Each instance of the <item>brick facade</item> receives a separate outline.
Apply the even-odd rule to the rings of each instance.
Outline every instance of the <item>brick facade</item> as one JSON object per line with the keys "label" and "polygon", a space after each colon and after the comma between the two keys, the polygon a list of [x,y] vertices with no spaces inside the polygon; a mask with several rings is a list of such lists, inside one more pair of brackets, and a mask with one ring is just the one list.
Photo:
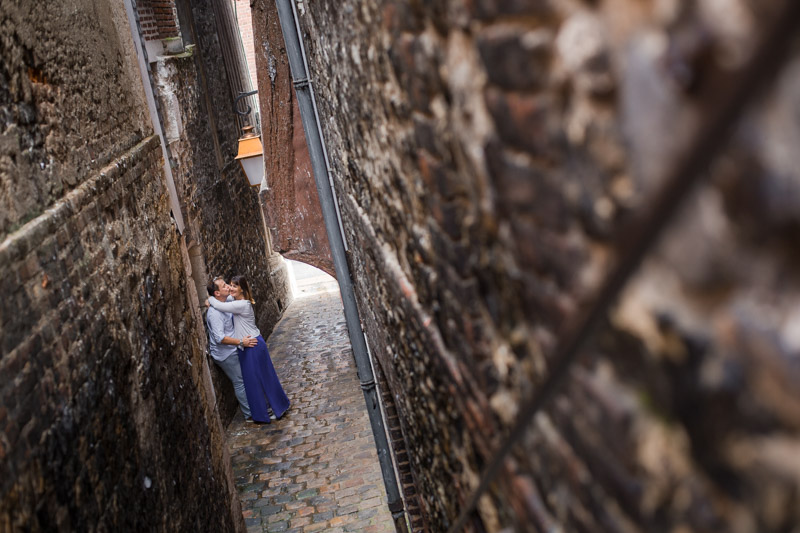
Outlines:
{"label": "brick facade", "polygon": [[[360,311],[371,349],[391,389],[423,512],[433,531],[446,531],[475,487],[479,476],[518,414],[521,400],[550,379],[551,354],[564,326],[586,302],[617,257],[626,221],[649,207],[655,189],[719,91],[714,72],[739,66],[764,29],[775,2],[574,2],[481,0],[448,2],[303,2],[298,11],[344,226]],[[798,448],[798,373],[793,361],[799,345],[796,307],[800,301],[796,239],[800,161],[792,147],[799,127],[792,110],[800,84],[796,59],[742,125],[712,175],[651,255],[554,401],[535,419],[471,522],[471,530],[660,531],[780,532],[799,523],[798,475],[784,466]],[[278,78],[261,63],[259,82]]]}
{"label": "brick facade", "polygon": [[179,36],[179,31],[177,15],[174,0],[141,0],[136,4],[138,12],[142,35],[145,40],[158,40],[175,37]]}
{"label": "brick facade", "polygon": [[255,52],[253,34],[253,30],[250,0],[233,0],[235,11],[245,54],[252,85],[257,89],[256,73]]}

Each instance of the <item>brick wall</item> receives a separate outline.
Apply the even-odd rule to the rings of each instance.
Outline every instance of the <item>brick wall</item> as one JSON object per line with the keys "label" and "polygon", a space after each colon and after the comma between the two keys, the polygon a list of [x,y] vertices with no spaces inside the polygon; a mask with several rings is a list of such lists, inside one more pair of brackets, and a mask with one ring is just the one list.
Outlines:
{"label": "brick wall", "polygon": [[335,271],[324,225],[300,114],[293,90],[275,3],[267,0],[255,0],[252,10],[256,57],[259,80],[259,104],[262,116],[262,140],[264,148],[265,168],[269,190],[261,193],[264,216],[270,230],[272,249],[287,258],[310,264],[334,276]]}
{"label": "brick wall", "polygon": [[[304,2],[298,10],[343,220],[360,310],[371,348],[391,387],[423,510],[433,531],[445,530],[458,513],[519,410],[520,401],[549,378],[550,356],[563,326],[586,301],[617,256],[624,222],[651,203],[652,193],[721,88],[714,86],[714,73],[739,66],[763,29],[775,2],[680,3],[615,1],[579,2],[480,0],[472,2]],[[800,475],[785,466],[800,444],[797,312],[800,295],[796,241],[800,160],[793,149],[800,126],[792,113],[800,80],[795,60],[762,103],[744,121],[711,175],[649,258],[552,404],[537,416],[521,446],[513,451],[471,526],[473,530],[658,531],[782,531],[798,523]]]}
{"label": "brick wall", "polygon": [[383,410],[384,420],[387,430],[389,443],[392,453],[401,494],[411,531],[417,532],[428,531],[429,527],[426,518],[421,509],[420,497],[416,489],[416,481],[410,463],[405,441],[402,430],[402,426],[391,389],[379,364],[374,367],[377,385]]}
{"label": "brick wall", "polygon": [[175,37],[179,36],[179,30],[176,9],[174,0],[140,0],[136,5],[139,17],[140,25],[144,40],[158,40]]}
{"label": "brick wall", "polygon": [[250,4],[250,0],[234,0],[234,7],[240,32],[252,84],[254,88],[257,88],[256,74],[255,53],[253,34],[252,18]]}

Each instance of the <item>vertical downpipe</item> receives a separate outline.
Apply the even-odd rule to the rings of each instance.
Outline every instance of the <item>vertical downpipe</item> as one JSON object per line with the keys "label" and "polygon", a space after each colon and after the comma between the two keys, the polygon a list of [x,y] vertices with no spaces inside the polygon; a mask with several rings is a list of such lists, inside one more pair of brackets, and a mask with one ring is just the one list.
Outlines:
{"label": "vertical downpipe", "polygon": [[338,212],[333,193],[322,134],[314,98],[313,87],[309,78],[305,52],[300,37],[299,24],[293,0],[276,0],[279,16],[309,152],[314,176],[341,294],[346,322],[361,385],[365,399],[388,499],[388,505],[398,531],[407,531],[403,501],[400,494],[378,398],[374,377],[354,295],[351,277],[345,254],[345,245],[340,226]]}

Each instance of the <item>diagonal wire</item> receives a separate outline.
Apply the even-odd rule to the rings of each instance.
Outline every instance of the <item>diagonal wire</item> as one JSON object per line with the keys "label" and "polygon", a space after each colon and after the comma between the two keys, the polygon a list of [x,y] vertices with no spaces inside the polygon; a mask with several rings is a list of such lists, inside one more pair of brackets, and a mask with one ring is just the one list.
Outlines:
{"label": "diagonal wire", "polygon": [[620,259],[588,306],[584,305],[559,338],[553,358],[555,362],[549,377],[523,405],[521,413],[508,436],[496,452],[482,475],[480,483],[463,508],[449,533],[458,532],[465,526],[478,501],[500,471],[501,465],[512,448],[522,437],[533,418],[560,388],[572,364],[590,339],[600,321],[657,240],[716,154],[724,146],[731,131],[743,113],[766,85],[779,71],[792,48],[792,40],[800,24],[800,0],[786,0],[777,12],[777,16],[764,33],[762,42],[745,66],[730,81],[729,90],[719,95],[686,153],[673,167],[639,222],[632,225],[629,243],[621,252]]}

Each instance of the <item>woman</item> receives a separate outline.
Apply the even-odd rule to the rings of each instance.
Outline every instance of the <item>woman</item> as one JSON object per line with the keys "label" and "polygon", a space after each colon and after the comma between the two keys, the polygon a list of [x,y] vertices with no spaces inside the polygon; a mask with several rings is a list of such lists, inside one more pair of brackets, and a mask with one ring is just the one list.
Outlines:
{"label": "woman", "polygon": [[289,407],[290,402],[281,385],[272,363],[267,346],[256,325],[253,307],[254,302],[245,276],[234,276],[231,281],[231,291],[234,301],[222,302],[213,297],[208,300],[209,304],[219,311],[232,313],[234,326],[235,336],[239,338],[250,336],[257,339],[257,344],[253,347],[239,348],[239,356],[246,394],[254,422],[270,423],[268,408],[270,406],[276,417],[280,418]]}

